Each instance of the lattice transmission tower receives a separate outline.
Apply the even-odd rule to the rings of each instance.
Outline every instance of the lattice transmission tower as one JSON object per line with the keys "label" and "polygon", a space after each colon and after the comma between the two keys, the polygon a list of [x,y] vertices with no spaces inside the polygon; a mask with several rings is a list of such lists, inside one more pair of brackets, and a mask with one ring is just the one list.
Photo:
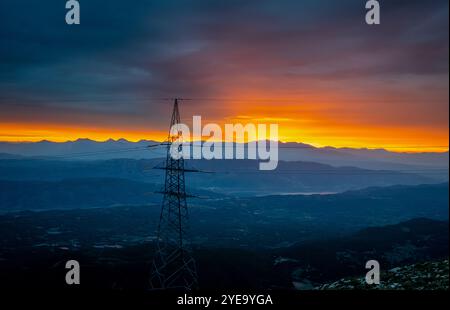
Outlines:
{"label": "lattice transmission tower", "polygon": [[[191,254],[191,250],[187,236],[188,224],[188,211],[186,198],[188,197],[185,190],[185,171],[194,172],[184,168],[184,158],[175,159],[171,156],[170,151],[172,143],[178,140],[181,134],[180,130],[172,131],[169,128],[169,133],[167,145],[167,150],[165,166],[157,169],[165,169],[165,183],[163,192],[163,198],[156,243],[156,251],[154,259],[152,263],[152,271],[150,281],[152,289],[176,289],[191,290],[197,288],[197,275],[195,262]],[[180,125],[180,115],[178,106],[180,99],[175,99],[172,114],[170,128]],[[178,150],[182,151],[182,145],[178,145]]]}

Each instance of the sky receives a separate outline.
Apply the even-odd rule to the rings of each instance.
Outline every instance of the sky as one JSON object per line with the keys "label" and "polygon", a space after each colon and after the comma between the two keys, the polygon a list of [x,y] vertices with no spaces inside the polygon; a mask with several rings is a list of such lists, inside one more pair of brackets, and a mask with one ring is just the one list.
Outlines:
{"label": "sky", "polygon": [[82,138],[101,140],[124,138],[133,141],[142,139],[165,140],[169,126],[172,101],[166,98],[180,97],[192,99],[181,103],[182,120],[188,124],[194,115],[200,115],[205,123],[279,123],[279,140],[302,142],[320,146],[384,148],[411,151],[442,151],[448,149],[449,131],[449,65],[448,0],[399,0],[381,1],[381,25],[365,25],[365,0],[177,0],[152,1],[80,0],[81,25],[65,25],[65,0],[1,0],[0,5],[0,141],[64,141]]}

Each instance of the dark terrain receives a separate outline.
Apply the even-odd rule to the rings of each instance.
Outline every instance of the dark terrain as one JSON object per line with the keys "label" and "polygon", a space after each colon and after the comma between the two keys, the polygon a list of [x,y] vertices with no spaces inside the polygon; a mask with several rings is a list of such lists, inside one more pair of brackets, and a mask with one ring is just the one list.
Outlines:
{"label": "dark terrain", "polygon": [[[188,174],[188,191],[199,197],[188,200],[194,255],[198,265],[200,287],[210,289],[230,288],[271,289],[311,289],[350,277],[361,277],[366,273],[365,261],[375,259],[380,262],[382,270],[448,259],[448,218],[449,206],[448,183],[438,183],[439,178],[448,179],[447,172],[435,172],[373,170],[351,167],[339,167],[309,162],[280,162],[279,170],[268,172],[257,171],[257,162],[237,161],[189,161],[187,165],[209,173]],[[0,161],[0,288],[64,288],[65,262],[73,258],[81,263],[83,288],[147,289],[162,198],[157,192],[162,186],[162,170],[151,169],[161,164],[161,159],[118,159],[87,161],[75,161],[9,156],[4,155]],[[371,156],[394,156],[390,154],[371,152]]]}
{"label": "dark terrain", "polygon": [[[436,221],[424,219],[416,219],[396,225],[366,229],[350,236],[318,241],[312,241],[283,248],[271,249],[259,249],[219,248],[199,246],[193,248],[198,267],[200,288],[209,289],[231,288],[236,289],[310,289],[321,284],[348,276],[360,276],[365,274],[365,262],[370,259],[379,259],[382,271],[407,264],[439,259],[448,258],[448,222]],[[68,247],[50,243],[25,246],[20,245],[4,248],[0,257],[1,288],[64,288],[65,262],[73,258],[80,262],[84,289],[95,288],[134,289],[143,290],[148,288],[148,280],[153,252],[153,242],[143,242],[138,244],[125,246],[92,246],[74,245]],[[34,236],[28,236],[31,242]]]}

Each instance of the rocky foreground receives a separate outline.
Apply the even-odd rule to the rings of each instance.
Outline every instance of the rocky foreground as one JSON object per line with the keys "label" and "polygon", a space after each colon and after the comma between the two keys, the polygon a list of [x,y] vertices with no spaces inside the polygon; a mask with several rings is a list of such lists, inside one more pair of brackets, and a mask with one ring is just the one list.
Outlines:
{"label": "rocky foreground", "polygon": [[356,289],[365,290],[369,289],[390,290],[449,290],[449,260],[442,260],[444,261],[419,263],[402,267],[396,267],[380,274],[380,285],[370,285],[366,284],[365,277],[355,278],[345,278],[329,284],[325,284],[318,287],[315,289],[322,290],[352,290]]}

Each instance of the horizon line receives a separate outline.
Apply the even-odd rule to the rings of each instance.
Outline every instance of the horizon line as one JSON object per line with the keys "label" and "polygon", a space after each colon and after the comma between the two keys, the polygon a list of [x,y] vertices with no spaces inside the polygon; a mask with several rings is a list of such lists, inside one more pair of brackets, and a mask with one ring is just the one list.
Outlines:
{"label": "horizon line", "polygon": [[[449,145],[432,145],[428,146],[410,145],[375,146],[374,147],[362,146],[363,147],[350,146],[316,145],[309,143],[294,141],[286,141],[278,140],[278,143],[285,144],[301,144],[306,146],[303,148],[330,149],[343,149],[366,150],[370,150],[374,151],[379,150],[397,153],[449,153]],[[112,138],[105,139],[81,138],[71,140],[71,139],[60,141],[45,139],[34,141],[30,141],[18,140],[16,141],[0,140],[0,143],[19,144],[32,144],[45,142],[59,144],[68,143],[72,143],[80,141],[89,141],[97,143],[116,142],[138,143],[147,142],[163,143],[164,141],[155,140],[149,139],[129,140],[125,138],[120,138],[116,139]],[[212,141],[210,142],[223,143],[234,143],[239,144],[242,142],[231,141],[233,142],[219,141]],[[265,141],[263,140],[258,140],[243,142],[246,144],[253,142]],[[205,140],[194,140],[193,142],[205,142]],[[401,150],[411,150],[409,151],[397,151],[394,149]],[[270,141],[270,139],[264,139],[266,141]],[[443,149],[441,150],[433,150],[431,149]]]}

